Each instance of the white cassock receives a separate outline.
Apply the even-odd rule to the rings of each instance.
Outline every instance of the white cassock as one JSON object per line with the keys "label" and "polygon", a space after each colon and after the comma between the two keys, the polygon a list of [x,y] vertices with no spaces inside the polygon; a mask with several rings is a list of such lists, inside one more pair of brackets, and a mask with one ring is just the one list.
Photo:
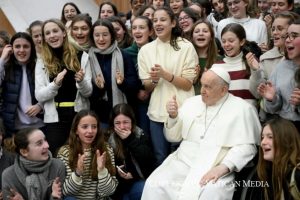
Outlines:
{"label": "white cassock", "polygon": [[202,101],[201,96],[197,96],[187,99],[179,110],[178,118],[174,119],[169,118],[165,125],[165,135],[168,141],[175,142],[182,141],[178,149],[167,158],[150,176],[147,180],[143,191],[142,200],[203,200],[221,200],[232,199],[234,188],[234,173],[229,173],[222,177],[214,184],[210,182],[201,188],[199,183],[203,175],[212,168],[220,164],[225,164],[230,170],[230,172],[239,171],[254,157],[257,151],[256,146],[260,141],[261,126],[255,108],[244,100],[229,94],[219,100],[215,106],[206,106]]}

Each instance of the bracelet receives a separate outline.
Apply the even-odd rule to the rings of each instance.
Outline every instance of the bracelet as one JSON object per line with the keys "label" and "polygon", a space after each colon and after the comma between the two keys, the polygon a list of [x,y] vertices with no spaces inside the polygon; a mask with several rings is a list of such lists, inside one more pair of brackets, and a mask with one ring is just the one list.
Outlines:
{"label": "bracelet", "polygon": [[173,73],[172,76],[172,77],[170,81],[168,82],[172,82],[173,81],[175,76],[174,75]]}

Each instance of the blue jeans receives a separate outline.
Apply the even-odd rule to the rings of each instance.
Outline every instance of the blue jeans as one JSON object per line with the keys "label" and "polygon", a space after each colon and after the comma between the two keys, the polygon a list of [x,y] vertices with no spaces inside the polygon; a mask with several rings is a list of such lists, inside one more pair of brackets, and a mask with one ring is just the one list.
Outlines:
{"label": "blue jeans", "polygon": [[150,120],[147,114],[148,106],[149,105],[144,103],[138,102],[137,109],[137,123],[138,127],[139,127],[143,130],[146,135],[150,136]]}
{"label": "blue jeans", "polygon": [[143,180],[139,181],[134,182],[130,189],[129,192],[123,195],[123,199],[121,200],[140,200],[142,195],[143,190],[145,183],[145,181]]}
{"label": "blue jeans", "polygon": [[157,122],[150,120],[150,134],[154,152],[156,160],[156,166],[159,166],[169,154],[170,152],[170,143],[166,140],[163,132],[164,124],[165,123]]}

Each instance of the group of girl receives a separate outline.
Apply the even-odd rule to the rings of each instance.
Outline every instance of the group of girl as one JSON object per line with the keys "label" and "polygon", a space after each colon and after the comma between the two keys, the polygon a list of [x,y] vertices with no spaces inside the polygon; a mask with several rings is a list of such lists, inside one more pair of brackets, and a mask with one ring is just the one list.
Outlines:
{"label": "group of girl", "polygon": [[[64,196],[71,198],[106,198],[114,193],[115,198],[135,196],[140,197],[143,186],[143,181],[170,153],[172,145],[164,138],[163,131],[164,121],[168,116],[165,106],[167,101],[175,95],[180,106],[189,97],[200,93],[200,81],[202,72],[212,66],[226,69],[231,77],[230,92],[248,101],[256,107],[256,98],[263,98],[262,110],[277,114],[286,119],[293,121],[298,128],[299,116],[300,93],[294,75],[299,65],[299,37],[300,33],[298,15],[287,12],[277,14],[272,25],[272,37],[275,47],[257,59],[259,54],[249,53],[254,46],[249,41],[249,28],[244,24],[262,24],[257,21],[251,21],[247,9],[249,2],[245,0],[223,3],[224,9],[218,8],[218,2],[213,4],[215,11],[211,14],[209,9],[203,10],[196,15],[184,0],[180,1],[170,0],[170,8],[161,6],[160,1],[153,1],[153,7],[145,6],[140,12],[133,12],[131,27],[132,44],[127,43],[128,31],[122,21],[116,20],[117,10],[113,4],[107,2],[100,5],[99,18],[93,25],[88,14],[81,14],[76,5],[68,4],[64,5],[62,21],[51,19],[42,23],[37,21],[30,26],[29,33],[18,33],[13,36],[9,44],[4,47],[0,60],[0,67],[3,103],[2,115],[8,136],[22,136],[27,142],[21,145],[17,151],[20,161],[17,167],[27,176],[26,172],[22,170],[27,161],[44,160],[42,170],[51,171],[50,165],[54,164],[66,167],[66,174],[56,170],[49,178],[40,176],[27,178],[44,178],[51,183],[52,193],[45,193],[49,189],[41,187],[39,195],[32,191],[26,181],[21,184],[22,190],[11,191],[12,185],[8,185],[7,194],[26,196],[26,192],[31,197],[50,195],[54,198]],[[214,25],[199,17],[212,15],[217,22],[218,17],[225,15],[228,10],[233,18]],[[260,50],[265,51],[266,36],[264,28],[254,27],[260,29],[253,36],[259,37]],[[32,157],[30,149],[39,145],[40,152],[37,158]],[[215,35],[219,38],[225,54],[222,60]],[[47,149],[62,160],[64,165],[54,161]],[[292,85],[279,84],[288,75]],[[268,62],[281,63],[273,71]],[[155,158],[153,158],[151,146],[147,138],[148,133],[151,139]],[[298,158],[290,164],[292,168],[300,162]],[[101,132],[100,127],[109,131],[107,137]],[[17,131],[32,126],[23,133]],[[283,187],[273,190],[277,194]],[[287,57],[282,56],[287,49]],[[272,82],[262,81],[269,78]],[[128,103],[135,109],[130,110]],[[285,66],[291,66],[283,72]]]}

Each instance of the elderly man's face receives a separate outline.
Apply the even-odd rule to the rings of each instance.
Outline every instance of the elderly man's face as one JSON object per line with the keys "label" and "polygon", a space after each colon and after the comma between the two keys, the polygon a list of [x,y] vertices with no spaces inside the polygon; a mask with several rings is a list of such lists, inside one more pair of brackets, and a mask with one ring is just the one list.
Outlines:
{"label": "elderly man's face", "polygon": [[210,106],[214,105],[218,101],[227,93],[227,88],[225,85],[221,84],[221,78],[217,76],[214,72],[210,71],[206,71],[202,76],[201,81],[201,92],[202,100],[206,105]]}

